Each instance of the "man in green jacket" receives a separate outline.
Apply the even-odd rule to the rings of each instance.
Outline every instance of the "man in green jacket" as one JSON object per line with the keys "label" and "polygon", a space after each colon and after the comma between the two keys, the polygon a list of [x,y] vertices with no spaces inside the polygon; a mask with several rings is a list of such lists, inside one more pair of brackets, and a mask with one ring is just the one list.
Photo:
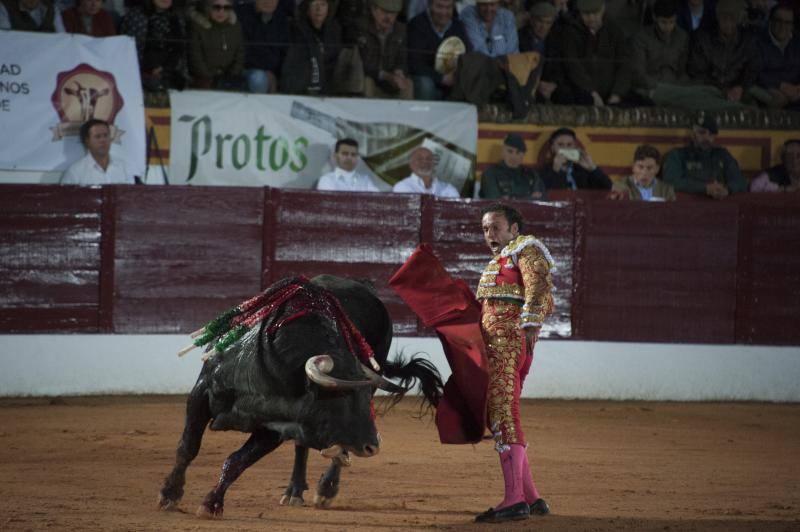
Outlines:
{"label": "man in green jacket", "polygon": [[503,146],[503,162],[488,167],[481,176],[479,197],[490,199],[523,199],[546,200],[546,194],[544,182],[535,171],[525,168],[522,164],[526,150],[525,142],[521,135],[512,132],[505,138]]}
{"label": "man in green jacket", "polygon": [[707,116],[697,121],[692,127],[689,146],[673,149],[665,156],[663,172],[664,181],[673,185],[675,191],[706,195],[715,199],[720,199],[731,194],[747,191],[748,183],[740,170],[737,162],[725,148],[713,144],[718,131],[717,122],[711,117]]}

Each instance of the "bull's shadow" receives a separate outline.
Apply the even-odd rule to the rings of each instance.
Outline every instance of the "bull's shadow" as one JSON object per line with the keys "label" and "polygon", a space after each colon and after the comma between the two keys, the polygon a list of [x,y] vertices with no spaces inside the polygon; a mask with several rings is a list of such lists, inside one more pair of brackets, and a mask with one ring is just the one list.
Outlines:
{"label": "bull's shadow", "polygon": [[[387,360],[392,337],[392,322],[386,309],[369,283],[322,274],[309,282],[302,278],[283,279],[262,293],[264,305],[259,324],[229,348],[207,359],[187,400],[186,423],[176,454],[176,462],[160,491],[159,508],[175,509],[182,498],[186,470],[199,451],[206,427],[216,430],[237,430],[251,434],[243,446],[226,459],[218,483],[206,496],[197,512],[200,517],[222,517],[225,491],[250,466],[289,439],[295,442],[294,468],[280,504],[303,505],[303,492],[309,488],[306,479],[309,448],[318,449],[332,462],[318,482],[314,502],[317,507],[328,507],[338,493],[341,468],[350,464],[350,454],[365,457],[373,456],[380,451],[380,438],[374,423],[373,395],[377,387],[387,391],[393,400],[399,400],[417,381],[427,402],[436,407],[442,393],[441,377],[433,364],[422,358]],[[400,379],[400,385],[389,382],[389,378]]]}

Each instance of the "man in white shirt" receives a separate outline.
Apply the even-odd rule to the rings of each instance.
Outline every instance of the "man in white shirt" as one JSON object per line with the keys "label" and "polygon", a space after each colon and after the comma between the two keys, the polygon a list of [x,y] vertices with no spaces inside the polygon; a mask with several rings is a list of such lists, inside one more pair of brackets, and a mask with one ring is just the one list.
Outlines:
{"label": "man in white shirt", "polygon": [[334,153],[334,158],[336,165],[335,170],[320,177],[317,184],[317,190],[325,191],[380,192],[369,176],[357,173],[355,169],[359,158],[357,140],[346,138],[336,142]]}
{"label": "man in white shirt", "polygon": [[412,152],[409,162],[409,165],[412,171],[411,175],[395,184],[392,192],[406,193],[431,194],[437,197],[459,198],[459,192],[450,184],[440,180],[434,176],[435,164],[433,153],[428,149],[423,147],[419,147]]}
{"label": "man in white shirt", "polygon": [[86,155],[71,165],[61,177],[60,184],[77,185],[135,184],[135,178],[128,171],[122,161],[111,158],[110,151],[111,142],[110,133],[110,128],[107,122],[97,119],[90,119],[83,124],[80,129],[80,139],[87,151]]}

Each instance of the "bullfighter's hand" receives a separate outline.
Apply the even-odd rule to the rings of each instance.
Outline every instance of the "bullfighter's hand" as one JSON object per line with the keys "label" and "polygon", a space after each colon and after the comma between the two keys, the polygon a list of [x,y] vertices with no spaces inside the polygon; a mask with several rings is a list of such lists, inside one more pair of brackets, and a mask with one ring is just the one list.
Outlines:
{"label": "bullfighter's hand", "polygon": [[540,332],[540,327],[525,327],[524,330],[526,342],[527,349],[531,354],[535,344],[538,339]]}

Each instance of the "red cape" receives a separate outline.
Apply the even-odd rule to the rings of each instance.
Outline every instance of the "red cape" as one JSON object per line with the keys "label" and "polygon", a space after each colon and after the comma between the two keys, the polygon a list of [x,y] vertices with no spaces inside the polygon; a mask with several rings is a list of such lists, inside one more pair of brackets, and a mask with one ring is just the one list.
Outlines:
{"label": "red cape", "polygon": [[434,327],[453,373],[445,385],[443,397],[437,408],[436,422],[441,442],[454,444],[477,443],[482,439],[486,422],[486,400],[488,384],[488,373],[483,341],[480,330],[481,307],[464,281],[453,279],[444,269],[427,244],[421,244],[390,280],[389,284],[417,315],[426,327]]}

